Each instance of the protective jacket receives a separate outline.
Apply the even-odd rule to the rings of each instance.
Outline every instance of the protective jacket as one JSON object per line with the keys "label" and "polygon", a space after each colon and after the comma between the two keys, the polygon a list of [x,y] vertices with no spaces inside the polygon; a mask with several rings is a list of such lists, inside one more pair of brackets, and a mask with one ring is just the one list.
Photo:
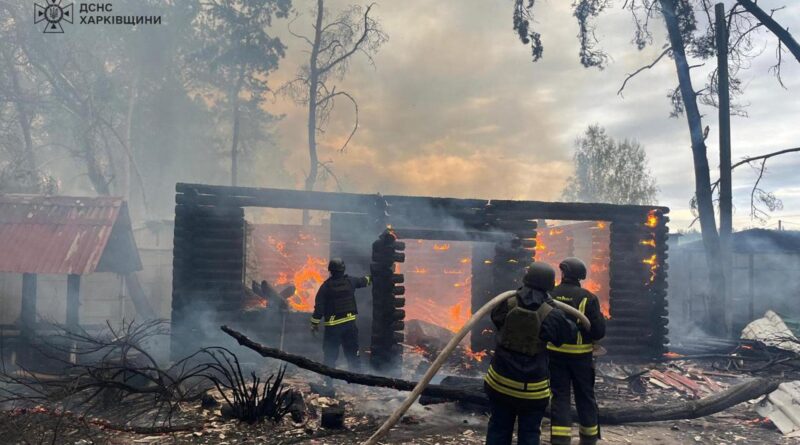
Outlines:
{"label": "protective jacket", "polygon": [[569,341],[561,345],[549,343],[547,347],[550,357],[551,389],[552,393],[551,410],[551,444],[556,445],[567,445],[571,444],[572,428],[572,414],[570,406],[573,392],[579,421],[580,445],[594,445],[600,437],[597,405],[594,392],[595,376],[592,353],[594,342],[603,338],[605,334],[605,319],[602,315],[597,297],[586,289],[581,288],[578,280],[565,278],[551,293],[553,298],[576,308],[587,316],[591,323],[591,330],[579,330]]}
{"label": "protective jacket", "polygon": [[370,285],[370,277],[351,277],[345,274],[331,276],[320,287],[316,296],[314,310],[311,320],[312,325],[321,323],[325,326],[334,326],[356,320],[357,310],[355,295],[355,290]]}
{"label": "protective jacket", "polygon": [[546,292],[524,287],[518,290],[517,295],[499,305],[492,311],[491,318],[499,333],[497,347],[485,379],[485,386],[490,398],[496,399],[504,399],[509,403],[535,408],[546,406],[551,395],[548,374],[548,364],[545,346],[547,342],[558,344],[574,336],[575,326],[560,310],[554,307]]}
{"label": "protective jacket", "polygon": [[[550,352],[573,355],[590,355],[593,351],[593,343],[605,337],[605,318],[601,312],[598,298],[591,292],[581,287],[578,280],[565,279],[552,290],[551,294],[554,299],[569,305],[584,313],[591,323],[591,329],[588,331],[582,328],[571,338],[562,345],[548,344],[547,348]],[[576,323],[576,318],[570,314],[565,315],[572,321]]]}

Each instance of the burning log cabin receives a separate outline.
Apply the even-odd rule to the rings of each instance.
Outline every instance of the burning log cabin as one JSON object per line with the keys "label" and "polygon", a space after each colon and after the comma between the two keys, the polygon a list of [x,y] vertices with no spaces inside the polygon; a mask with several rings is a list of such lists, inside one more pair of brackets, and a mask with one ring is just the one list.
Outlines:
{"label": "burning log cabin", "polygon": [[[275,345],[291,336],[290,351],[316,356],[321,348],[308,334],[308,319],[316,289],[326,277],[327,257],[343,257],[351,275],[372,274],[373,286],[358,296],[362,347],[369,350],[370,363],[377,370],[394,370],[402,359],[406,321],[419,320],[453,330],[460,328],[473,312],[498,293],[517,286],[525,267],[532,261],[544,261],[554,266],[566,256],[582,256],[591,270],[585,285],[600,296],[603,310],[609,318],[607,338],[601,343],[613,358],[642,361],[667,352],[667,207],[648,206],[390,196],[204,185],[179,183],[176,187],[172,321],[172,353],[220,342],[219,324],[239,325]],[[328,226],[252,226],[245,221],[245,208],[312,210],[330,212]],[[247,265],[253,260],[247,255],[260,257],[258,271],[271,287],[289,289],[283,312],[275,310],[267,317],[247,315],[248,308],[272,305],[265,296],[244,291]],[[493,329],[488,319],[472,331],[469,352],[480,356],[493,346]],[[398,242],[381,241],[379,235],[389,227]],[[263,259],[275,254],[284,256],[282,267]],[[291,249],[301,252],[290,261]]]}

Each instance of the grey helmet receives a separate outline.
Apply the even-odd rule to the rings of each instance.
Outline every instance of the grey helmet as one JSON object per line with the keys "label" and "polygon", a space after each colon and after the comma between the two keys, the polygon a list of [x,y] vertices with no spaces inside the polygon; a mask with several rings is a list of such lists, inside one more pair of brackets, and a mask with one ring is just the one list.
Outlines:
{"label": "grey helmet", "polygon": [[523,284],[528,287],[546,292],[548,292],[554,288],[556,275],[554,269],[546,263],[540,262],[533,262],[526,270],[523,280]]}
{"label": "grey helmet", "polygon": [[332,258],[329,262],[328,267],[328,271],[332,273],[344,273],[346,269],[345,262],[340,258]]}
{"label": "grey helmet", "polygon": [[585,279],[587,275],[587,268],[584,262],[575,257],[570,257],[565,259],[558,265],[562,273],[562,278],[581,280]]}

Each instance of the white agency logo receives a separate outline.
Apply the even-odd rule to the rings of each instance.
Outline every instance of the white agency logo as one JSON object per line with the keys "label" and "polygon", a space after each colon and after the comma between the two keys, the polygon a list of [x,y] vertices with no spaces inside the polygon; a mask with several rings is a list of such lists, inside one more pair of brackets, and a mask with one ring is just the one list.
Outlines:
{"label": "white agency logo", "polygon": [[36,3],[34,5],[34,23],[46,22],[43,33],[62,33],[64,32],[60,22],[63,20],[69,23],[73,23],[73,4],[69,4],[65,6],[61,5],[62,0],[47,0],[46,7]]}

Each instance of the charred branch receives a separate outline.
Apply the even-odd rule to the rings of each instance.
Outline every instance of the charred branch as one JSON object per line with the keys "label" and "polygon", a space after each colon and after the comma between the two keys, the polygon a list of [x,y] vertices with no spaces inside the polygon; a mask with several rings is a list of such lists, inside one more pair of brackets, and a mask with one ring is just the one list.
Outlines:
{"label": "charred branch", "polygon": [[[601,408],[599,422],[610,425],[698,418],[720,412],[746,401],[754,399],[774,391],[780,382],[770,378],[759,378],[742,383],[702,399],[656,406],[649,404],[639,404],[613,408]],[[272,358],[288,362],[302,368],[322,375],[356,384],[389,388],[404,391],[412,391],[417,382],[358,373],[353,373],[329,367],[306,358],[265,346],[250,339],[243,334],[226,326],[220,328],[236,340],[239,344],[255,351],[264,357]],[[481,389],[481,385],[478,379],[467,382],[462,379],[458,379],[449,385],[429,385],[422,394],[429,398],[473,403],[482,406],[488,406],[488,401]]]}
{"label": "charred branch", "polygon": [[[350,372],[330,367],[301,356],[289,353],[273,348],[268,347],[252,340],[243,334],[226,326],[221,326],[222,331],[234,338],[239,344],[252,350],[264,357],[278,359],[318,374],[355,384],[394,389],[402,391],[412,391],[418,382],[400,379]],[[486,398],[482,392],[468,391],[456,388],[450,388],[437,385],[429,385],[423,393],[427,396],[482,404],[486,404]]]}

